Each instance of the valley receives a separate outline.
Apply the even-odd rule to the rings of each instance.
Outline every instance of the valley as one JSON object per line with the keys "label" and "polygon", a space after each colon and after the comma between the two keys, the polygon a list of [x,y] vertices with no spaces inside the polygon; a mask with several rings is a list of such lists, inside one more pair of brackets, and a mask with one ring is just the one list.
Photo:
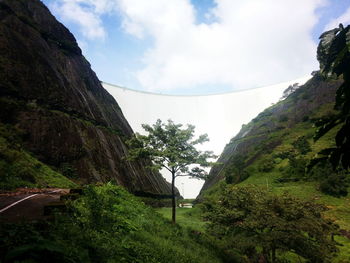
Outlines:
{"label": "valley", "polygon": [[[157,108],[149,106],[141,95],[134,102],[127,97],[117,99],[124,94],[121,88],[113,97],[104,87],[112,90],[112,85],[101,83],[82,52],[74,35],[51,14],[49,9],[40,0],[0,0],[0,262],[71,262],[206,263],[249,263],[326,262],[345,263],[350,262],[350,138],[350,26],[341,26],[322,34],[316,54],[320,67],[306,83],[287,85],[277,102],[269,105],[268,89],[251,90],[245,100],[234,93],[215,95],[215,103],[211,105],[211,96],[202,96],[193,106],[188,99],[183,105],[172,97],[166,103],[169,108],[178,106],[185,119],[198,117],[200,127],[171,120],[167,111],[160,112],[161,119],[144,122],[150,112],[155,116]],[[191,176],[205,182],[196,199],[185,199],[184,189],[175,188],[175,178]],[[216,156],[210,151],[203,151],[201,145],[209,140],[207,133],[223,135],[211,147],[217,150],[226,142],[223,152]],[[244,104],[267,107],[251,119],[255,111],[245,112],[244,118],[235,118],[231,111],[239,112]],[[120,106],[127,104],[133,125],[143,127],[142,133],[134,132]],[[161,167],[172,177],[170,183],[161,176]],[[243,125],[236,135],[230,129],[238,123]],[[221,107],[220,117],[210,107]],[[159,104],[162,96],[150,94]],[[139,96],[138,92],[128,90],[128,94]],[[233,138],[228,142],[223,141],[228,134]]]}

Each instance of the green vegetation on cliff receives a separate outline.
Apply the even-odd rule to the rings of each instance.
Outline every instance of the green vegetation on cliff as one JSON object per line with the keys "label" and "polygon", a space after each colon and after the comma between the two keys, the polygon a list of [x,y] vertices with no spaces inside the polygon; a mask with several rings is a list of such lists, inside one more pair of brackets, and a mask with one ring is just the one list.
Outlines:
{"label": "green vegetation on cliff", "polygon": [[5,189],[10,190],[19,187],[49,187],[70,188],[77,185],[60,173],[54,170],[41,162],[34,156],[22,148],[22,139],[23,135],[20,130],[11,125],[5,125],[0,122],[0,189],[4,190]]}
{"label": "green vegetation on cliff", "polygon": [[[241,131],[226,147],[219,160],[220,165],[213,168],[204,186],[204,190],[223,179],[230,183],[237,183],[259,175],[264,177],[264,184],[281,183],[296,181],[317,181],[321,184],[331,176],[335,177],[333,171],[326,175],[327,167],[315,167],[310,173],[306,172],[307,165],[319,151],[335,144],[334,137],[339,128],[335,127],[325,136],[314,143],[313,138],[316,130],[315,121],[335,114],[333,107],[335,90],[341,82],[336,79],[325,80],[320,75],[316,75],[307,83],[298,89],[288,97],[262,112],[248,124],[243,126]],[[342,193],[328,191],[332,194],[337,195]],[[342,185],[346,185],[346,180],[342,180]]]}

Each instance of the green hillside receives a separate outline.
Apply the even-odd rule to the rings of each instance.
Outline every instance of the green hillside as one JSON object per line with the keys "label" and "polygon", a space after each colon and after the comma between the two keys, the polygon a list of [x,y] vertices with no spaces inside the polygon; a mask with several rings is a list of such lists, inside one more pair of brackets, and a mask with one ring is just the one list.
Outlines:
{"label": "green hillside", "polygon": [[[324,79],[317,73],[313,78],[306,83],[285,99],[268,108],[261,113],[249,123],[243,126],[240,132],[226,146],[218,161],[219,164],[211,170],[209,177],[202,190],[209,188],[219,181],[224,179],[229,183],[238,183],[251,177],[266,175],[271,183],[275,181],[285,182],[295,180],[315,180],[316,178],[302,172],[308,162],[321,150],[334,145],[334,137],[338,128],[336,127],[325,136],[316,142],[312,139],[316,132],[315,122],[320,119],[335,115],[334,104],[335,91],[342,81],[335,79]],[[300,166],[291,171],[291,162],[296,166]]]}
{"label": "green hillside", "polygon": [[[335,223],[331,240],[335,240],[338,252],[334,258],[328,258],[324,255],[318,259],[314,258],[309,262],[350,262],[350,217],[348,155],[348,115],[349,105],[348,101],[349,67],[348,39],[343,32],[350,32],[348,27],[338,35],[340,28],[324,33],[317,55],[321,65],[321,72],[314,72],[312,78],[302,86],[294,85],[285,90],[283,98],[277,103],[266,109],[249,123],[243,126],[240,132],[227,144],[216,165],[211,170],[198,199],[204,206],[207,213],[207,219],[212,222],[213,233],[223,238],[226,243],[239,241],[236,246],[241,246],[240,252],[251,258],[261,253],[272,262],[283,259],[289,262],[304,262],[308,256],[303,254],[307,249],[299,251],[294,242],[288,243],[293,237],[286,237],[287,229],[280,232],[274,230],[286,219],[290,225],[296,224],[295,231],[300,224],[311,227],[320,223],[307,223],[306,215],[299,218],[305,220],[300,223],[293,222],[299,213],[313,213],[305,211],[311,207],[319,205],[323,208],[316,213],[317,217]],[[258,222],[268,212],[273,216],[266,221],[280,222],[261,229],[264,234],[252,234],[257,238],[268,239],[260,245],[252,246],[251,234],[265,222]],[[292,210],[293,202],[299,203],[302,211]],[[255,251],[250,257],[245,249],[249,248]],[[326,131],[320,138],[316,140],[316,133]],[[277,246],[265,247],[270,242],[276,242]],[[308,236],[312,238],[314,234],[308,234],[304,228],[304,237]],[[248,202],[252,202],[252,207],[244,208]],[[294,214],[293,219],[287,217],[288,212]],[[246,245],[238,244],[246,239]],[[326,149],[328,154],[320,153]],[[320,234],[325,228],[319,228]],[[245,234],[240,237],[242,229]],[[234,234],[227,234],[232,230]],[[320,246],[317,251],[323,250]],[[333,253],[328,251],[328,256]]]}

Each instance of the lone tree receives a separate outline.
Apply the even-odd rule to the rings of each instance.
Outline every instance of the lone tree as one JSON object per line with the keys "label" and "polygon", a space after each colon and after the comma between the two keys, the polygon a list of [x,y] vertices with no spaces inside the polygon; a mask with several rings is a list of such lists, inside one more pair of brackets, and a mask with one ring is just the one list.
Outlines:
{"label": "lone tree", "polygon": [[207,173],[203,168],[211,166],[213,162],[209,162],[207,159],[216,158],[212,151],[205,151],[203,152],[196,149],[196,145],[209,141],[207,134],[204,134],[195,139],[194,134],[195,126],[191,125],[187,125],[187,128],[182,129],[183,124],[175,124],[172,120],[168,120],[168,123],[163,123],[159,118],[153,126],[143,124],[142,127],[149,135],[143,135],[137,134],[127,142],[130,147],[129,154],[129,159],[133,160],[143,158],[152,160],[152,168],[158,170],[165,168],[171,173],[172,177],[171,187],[172,189],[172,223],[176,222],[175,178],[179,176],[188,176],[200,179],[206,179]]}

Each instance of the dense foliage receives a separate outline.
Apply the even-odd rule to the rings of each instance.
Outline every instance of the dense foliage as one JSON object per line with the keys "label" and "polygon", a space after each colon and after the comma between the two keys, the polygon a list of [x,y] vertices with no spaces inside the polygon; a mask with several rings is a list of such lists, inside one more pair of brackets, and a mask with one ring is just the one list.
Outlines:
{"label": "dense foliage", "polygon": [[279,195],[274,195],[260,187],[260,188],[250,186],[242,187],[236,187],[228,186],[223,189],[217,200],[204,201],[202,205],[206,214],[206,218],[210,221],[209,230],[212,234],[221,240],[227,250],[242,254],[250,262],[280,262],[285,256],[287,252],[303,258],[311,262],[329,262],[336,251],[336,245],[332,238],[337,228],[337,226],[330,220],[323,218],[322,213],[326,210],[325,206],[293,197],[287,194]]}
{"label": "dense foliage", "polygon": [[128,192],[122,188],[108,183],[102,186],[87,186],[84,190],[84,195],[68,204],[68,212],[57,214],[53,223],[24,224],[26,225],[16,224],[1,225],[0,238],[0,261],[7,262],[48,262],[48,257],[53,262],[96,262],[100,263],[107,262],[138,262],[143,263],[162,262],[167,263],[176,262],[222,262],[216,254],[215,248],[211,246],[205,236],[198,234],[190,229],[184,229],[177,225],[173,225],[150,207],[146,206]]}
{"label": "dense foliage", "polygon": [[246,178],[250,176],[249,175],[248,171],[245,169],[246,165],[245,160],[245,156],[241,155],[236,155],[234,156],[233,156],[229,166],[225,169],[225,179],[226,183],[231,184],[236,183],[242,181]]}

